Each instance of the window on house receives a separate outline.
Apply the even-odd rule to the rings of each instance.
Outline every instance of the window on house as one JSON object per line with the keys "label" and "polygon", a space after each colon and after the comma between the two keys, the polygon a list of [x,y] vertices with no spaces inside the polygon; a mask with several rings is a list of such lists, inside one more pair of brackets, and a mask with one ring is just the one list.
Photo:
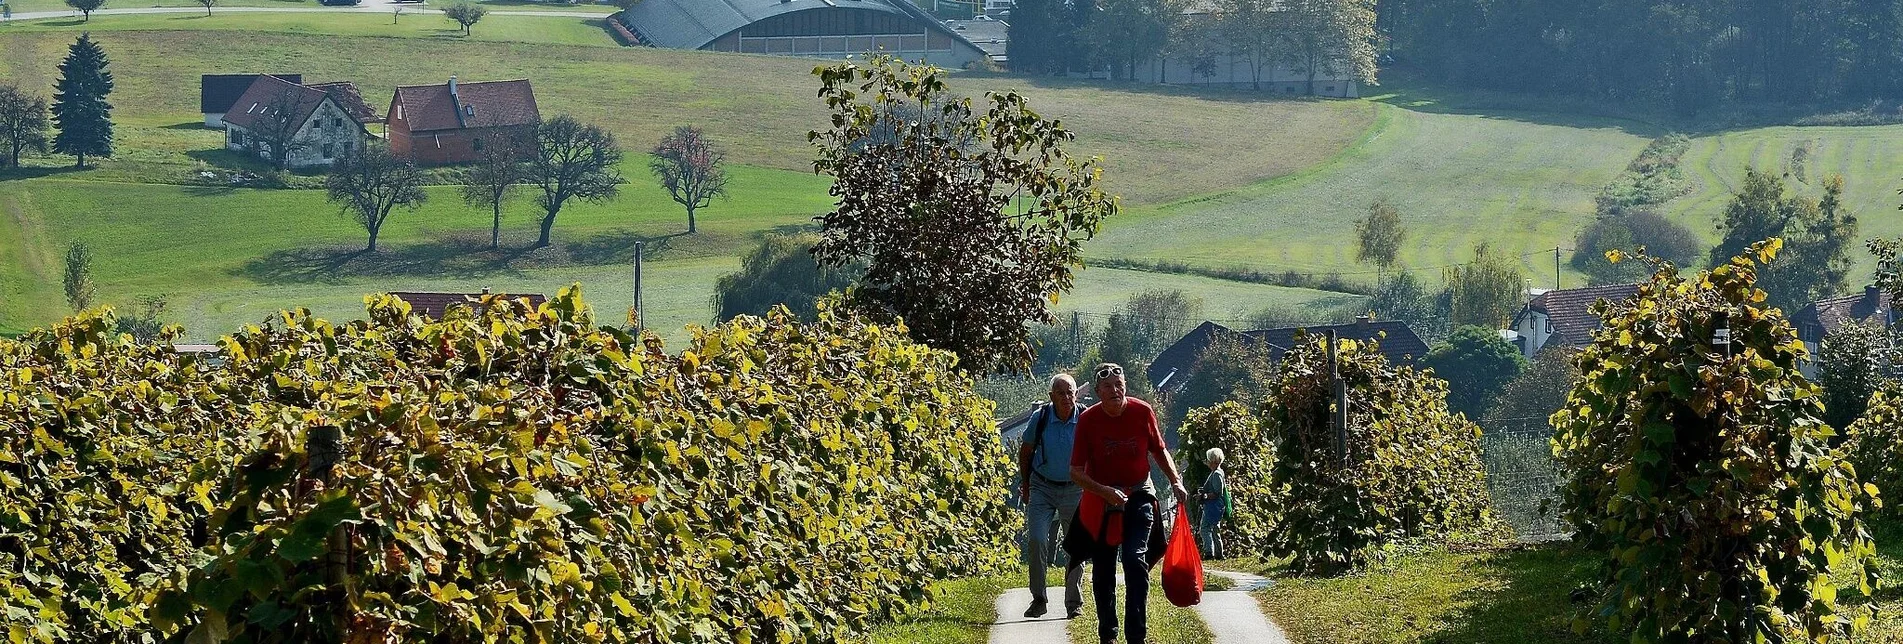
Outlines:
{"label": "window on house", "polygon": [[1290,86],[1286,88],[1286,93],[1291,94],[1295,93],[1296,90],[1294,86]]}
{"label": "window on house", "polygon": [[347,141],[342,144],[342,149],[343,153],[347,155],[352,151],[354,143]]}
{"label": "window on house", "polygon": [[322,145],[322,154],[323,158],[328,159],[333,158],[334,154],[334,148],[333,144],[327,144]]}
{"label": "window on house", "polygon": [[333,117],[332,122],[332,127],[337,128],[342,128],[341,117]]}
{"label": "window on house", "polygon": [[231,139],[234,144],[242,145],[244,142],[244,135],[243,131],[237,130],[231,130]]}
{"label": "window on house", "polygon": [[479,152],[483,150],[483,142],[481,138],[477,138],[473,140],[473,150]]}
{"label": "window on house", "polygon": [[1334,92],[1335,90],[1335,86],[1327,86],[1325,91],[1330,92]]}

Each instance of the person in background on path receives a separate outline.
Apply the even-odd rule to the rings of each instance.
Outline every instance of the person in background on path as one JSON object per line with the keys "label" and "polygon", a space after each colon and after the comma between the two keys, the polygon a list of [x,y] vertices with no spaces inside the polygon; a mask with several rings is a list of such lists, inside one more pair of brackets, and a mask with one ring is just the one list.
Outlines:
{"label": "person in background on path", "polygon": [[1201,509],[1201,532],[1203,536],[1203,553],[1206,559],[1216,560],[1224,559],[1225,555],[1219,533],[1220,523],[1226,516],[1228,508],[1228,494],[1223,466],[1224,454],[1220,448],[1212,448],[1206,451],[1205,461],[1210,473],[1200,489]]}
{"label": "person in background on path", "polygon": [[[1028,534],[1024,546],[1029,568],[1029,589],[1034,600],[1023,615],[1028,618],[1042,617],[1047,611],[1047,570],[1050,563],[1052,523],[1056,520],[1068,527],[1081,497],[1081,488],[1073,483],[1070,473],[1071,456],[1078,420],[1075,379],[1066,374],[1059,374],[1052,379],[1049,394],[1050,404],[1035,412],[1020,450],[1020,499],[1025,508]],[[1082,567],[1068,567],[1065,576],[1065,605],[1067,618],[1074,618],[1081,610]]]}
{"label": "person in background on path", "polygon": [[1119,628],[1116,613],[1116,565],[1121,561],[1125,575],[1125,620],[1129,644],[1143,644],[1147,638],[1148,573],[1153,559],[1148,551],[1152,528],[1158,525],[1158,503],[1150,478],[1150,464],[1153,459],[1170,484],[1178,508],[1186,507],[1188,496],[1162,438],[1155,413],[1149,403],[1127,396],[1123,367],[1106,362],[1095,369],[1095,388],[1100,401],[1080,414],[1076,442],[1072,452],[1071,478],[1102,501],[1109,514],[1121,514],[1120,536],[1099,535],[1105,543],[1118,543],[1117,547],[1099,547],[1093,560],[1092,585],[1101,642],[1114,643]]}

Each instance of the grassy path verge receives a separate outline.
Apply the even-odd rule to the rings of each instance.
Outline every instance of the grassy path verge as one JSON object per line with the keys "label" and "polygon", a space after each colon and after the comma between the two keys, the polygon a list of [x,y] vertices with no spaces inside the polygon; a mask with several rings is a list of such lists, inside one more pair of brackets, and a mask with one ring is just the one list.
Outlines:
{"label": "grassy path verge", "polygon": [[942,594],[931,608],[891,624],[875,629],[862,640],[866,644],[983,644],[987,641],[990,625],[996,618],[994,604],[996,597],[1014,581],[1022,581],[1022,574],[1013,577],[1004,575],[947,581],[938,585]]}

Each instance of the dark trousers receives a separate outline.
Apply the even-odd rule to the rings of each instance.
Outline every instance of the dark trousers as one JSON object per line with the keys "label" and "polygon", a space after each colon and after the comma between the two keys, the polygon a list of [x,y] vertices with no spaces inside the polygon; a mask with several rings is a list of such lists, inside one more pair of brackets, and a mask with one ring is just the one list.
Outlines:
{"label": "dark trousers", "polygon": [[1147,492],[1139,491],[1131,494],[1122,514],[1122,542],[1118,548],[1101,548],[1092,561],[1092,586],[1100,641],[1115,640],[1118,632],[1116,609],[1116,565],[1120,560],[1124,570],[1126,595],[1124,608],[1129,644],[1141,644],[1147,639],[1147,599],[1149,566],[1146,557],[1156,498]]}

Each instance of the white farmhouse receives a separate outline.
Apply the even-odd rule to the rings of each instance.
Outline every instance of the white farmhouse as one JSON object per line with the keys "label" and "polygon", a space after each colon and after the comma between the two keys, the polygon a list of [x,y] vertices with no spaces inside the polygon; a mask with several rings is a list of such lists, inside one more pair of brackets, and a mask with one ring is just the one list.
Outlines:
{"label": "white farmhouse", "polygon": [[254,153],[267,161],[273,158],[271,150],[274,145],[285,145],[291,149],[286,165],[293,169],[331,165],[336,158],[362,146],[372,136],[364,124],[377,121],[375,113],[362,99],[354,85],[347,83],[298,84],[265,74],[259,77],[221,118],[226,130],[226,149]]}

